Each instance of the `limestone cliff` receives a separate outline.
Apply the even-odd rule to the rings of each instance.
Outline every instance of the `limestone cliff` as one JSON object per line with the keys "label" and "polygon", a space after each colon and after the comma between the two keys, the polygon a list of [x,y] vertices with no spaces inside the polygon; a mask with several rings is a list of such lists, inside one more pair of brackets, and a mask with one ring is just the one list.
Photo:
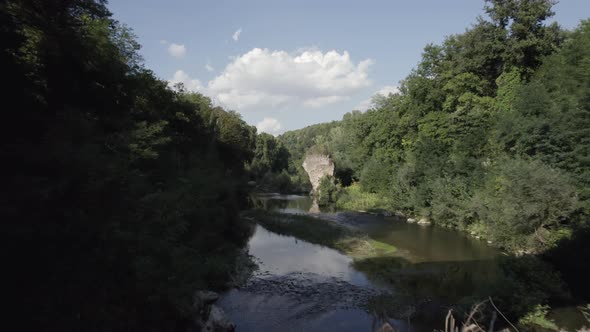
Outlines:
{"label": "limestone cliff", "polygon": [[312,153],[307,155],[302,165],[304,169],[308,175],[313,188],[313,192],[317,192],[321,178],[327,175],[334,176],[335,165],[330,156],[323,154],[318,154]]}

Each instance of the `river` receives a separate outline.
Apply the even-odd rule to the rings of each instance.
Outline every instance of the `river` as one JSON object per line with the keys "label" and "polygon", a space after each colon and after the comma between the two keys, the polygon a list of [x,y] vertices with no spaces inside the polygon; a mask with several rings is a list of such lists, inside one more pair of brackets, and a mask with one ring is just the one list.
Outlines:
{"label": "river", "polygon": [[223,295],[219,303],[237,327],[237,332],[260,331],[372,331],[386,320],[398,331],[428,331],[444,329],[444,315],[451,304],[475,302],[470,296],[494,283],[501,273],[498,263],[501,252],[482,241],[467,236],[463,233],[438,227],[409,224],[399,218],[352,212],[320,212],[309,197],[293,195],[265,195],[259,197],[258,204],[268,210],[294,214],[313,214],[336,221],[347,226],[362,229],[372,239],[395,246],[397,250],[395,257],[377,257],[360,264],[335,250],[292,237],[275,234],[258,225],[249,242],[249,251],[260,267],[245,287],[232,290]]}

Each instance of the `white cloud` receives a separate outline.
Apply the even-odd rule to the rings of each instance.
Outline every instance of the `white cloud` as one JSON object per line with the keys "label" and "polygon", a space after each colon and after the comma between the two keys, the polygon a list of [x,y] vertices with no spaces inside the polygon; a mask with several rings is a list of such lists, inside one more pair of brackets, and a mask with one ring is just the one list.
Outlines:
{"label": "white cloud", "polygon": [[161,41],[160,39],[160,44],[164,45],[168,44],[168,41],[164,39],[162,39]]}
{"label": "white cloud", "polygon": [[316,108],[335,103],[348,99],[349,95],[357,92],[371,84],[368,75],[368,69],[373,60],[367,59],[356,64],[352,61],[347,51],[340,53],[336,51],[323,52],[319,50],[307,50],[293,54],[283,51],[273,51],[266,49],[256,48],[240,56],[233,58],[223,71],[208,84],[208,93],[224,106],[242,111],[243,110],[288,106]]}
{"label": "white cloud", "polygon": [[263,121],[258,122],[256,126],[257,130],[259,133],[264,132],[271,134],[277,134],[281,129],[281,125],[279,121],[273,118],[268,117],[264,117]]}
{"label": "white cloud", "polygon": [[387,97],[391,94],[399,94],[400,92],[399,88],[396,86],[385,86],[383,87],[377,91],[369,98],[360,102],[355,108],[355,109],[363,111],[370,109],[373,105],[373,98],[378,95],[382,96]]}
{"label": "white cloud", "polygon": [[240,29],[236,30],[232,36],[232,39],[237,42],[238,41],[240,36],[242,32],[242,28],[238,28]]}
{"label": "white cloud", "polygon": [[186,52],[186,49],[184,45],[183,44],[179,44],[171,43],[168,48],[168,53],[172,56],[177,58],[181,58],[185,56]]}
{"label": "white cloud", "polygon": [[339,96],[336,95],[332,96],[318,97],[316,98],[308,99],[303,102],[303,105],[310,108],[317,108],[330,104],[350,99],[347,97],[349,96]]}
{"label": "white cloud", "polygon": [[213,72],[214,70],[214,66],[213,68],[210,64],[206,64],[206,65],[205,67],[208,72]]}
{"label": "white cloud", "polygon": [[192,78],[186,73],[182,70],[177,70],[174,74],[173,78],[168,81],[168,87],[173,88],[177,83],[182,83],[187,91],[196,92],[202,92],[205,90],[200,81]]}

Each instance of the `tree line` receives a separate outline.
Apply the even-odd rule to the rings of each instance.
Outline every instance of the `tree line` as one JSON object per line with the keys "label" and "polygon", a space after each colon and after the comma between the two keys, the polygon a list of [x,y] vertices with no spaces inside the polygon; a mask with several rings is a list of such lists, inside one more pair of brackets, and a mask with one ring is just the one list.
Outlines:
{"label": "tree line", "polygon": [[488,0],[485,7],[486,18],[481,17],[463,33],[447,37],[440,45],[427,45],[417,66],[400,84],[400,93],[374,97],[372,108],[365,112],[351,111],[340,120],[285,133],[278,138],[292,155],[290,174],[298,175],[301,156],[310,148],[320,146],[330,153],[336,164],[336,178],[340,194],[330,196],[332,201],[363,201],[359,195],[373,195],[375,207],[399,211],[411,216],[426,217],[438,224],[453,227],[475,233],[513,252],[534,253],[546,251],[587,223],[590,203],[590,21],[584,20],[572,31],[561,29],[557,23],[545,24],[553,14],[551,1]]}

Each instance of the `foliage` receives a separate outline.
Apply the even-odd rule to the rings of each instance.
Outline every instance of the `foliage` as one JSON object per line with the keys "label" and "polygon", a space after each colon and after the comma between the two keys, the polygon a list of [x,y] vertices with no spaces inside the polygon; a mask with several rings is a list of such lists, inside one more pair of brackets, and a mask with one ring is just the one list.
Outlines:
{"label": "foliage", "polygon": [[327,206],[333,203],[335,203],[338,192],[338,187],[333,177],[328,175],[321,178],[319,183],[317,197],[319,206]]}
{"label": "foliage", "polygon": [[550,308],[546,305],[537,305],[534,310],[528,313],[523,317],[519,321],[519,325],[530,326],[538,326],[548,330],[552,330],[556,331],[559,330],[558,326],[551,320],[546,317],[548,313]]}
{"label": "foliage", "polygon": [[582,313],[585,319],[589,322],[590,322],[590,304],[587,304],[585,307],[581,306],[580,305],[579,309]]}
{"label": "foliage", "polygon": [[0,52],[0,66],[11,83],[5,92],[11,120],[2,122],[0,145],[5,157],[7,171],[3,173],[2,218],[5,222],[2,238],[6,251],[15,253],[10,260],[9,284],[17,286],[8,296],[18,315],[14,316],[24,330],[153,331],[180,329],[192,312],[192,294],[197,288],[220,289],[228,286],[238,257],[251,229],[236,218],[244,192],[245,173],[243,167],[253,157],[255,129],[244,122],[238,114],[214,107],[206,97],[182,91],[174,92],[142,65],[138,46],[130,29],[112,19],[102,0],[42,1],[8,1],[0,6],[0,32],[4,46]]}
{"label": "foliage", "polygon": [[540,252],[555,246],[561,238],[568,238],[574,229],[588,218],[590,207],[589,111],[590,107],[590,21],[583,21],[573,32],[563,31],[555,24],[544,23],[553,15],[551,1],[488,0],[485,9],[489,19],[480,18],[462,34],[450,36],[440,45],[426,45],[419,65],[400,84],[400,92],[381,99],[366,113],[355,111],[345,114],[341,121],[322,124],[283,134],[280,138],[293,156],[301,156],[312,147],[323,147],[335,160],[337,177],[345,188],[336,197],[338,206],[372,208],[383,207],[408,214],[429,216],[435,223],[466,230],[477,230],[478,234],[511,251]]}
{"label": "foliage", "polygon": [[536,251],[549,248],[554,245],[557,239],[551,236],[564,227],[568,216],[575,208],[577,202],[575,189],[570,183],[568,178],[562,172],[547,166],[539,161],[530,161],[523,159],[512,159],[501,163],[491,171],[485,184],[473,197],[473,214],[486,225],[487,232],[486,237],[500,243],[505,247],[512,250],[522,250],[531,249]]}
{"label": "foliage", "polygon": [[348,187],[344,187],[338,195],[338,198],[336,202],[336,206],[341,209],[347,210],[366,211],[373,209],[387,209],[386,201],[379,194],[364,192],[358,183],[354,183]]}
{"label": "foliage", "polygon": [[288,168],[289,157],[289,153],[282,143],[269,134],[265,133],[262,133],[256,136],[256,146],[253,159],[249,165],[249,169],[254,179],[258,178],[267,173],[268,172],[278,173]]}

